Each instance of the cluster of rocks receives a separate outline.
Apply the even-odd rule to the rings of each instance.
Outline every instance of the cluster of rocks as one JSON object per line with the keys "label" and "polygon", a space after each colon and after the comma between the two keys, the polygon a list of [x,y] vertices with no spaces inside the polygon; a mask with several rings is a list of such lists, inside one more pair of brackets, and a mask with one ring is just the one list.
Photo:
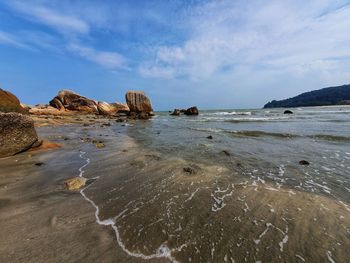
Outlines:
{"label": "cluster of rocks", "polygon": [[28,115],[28,109],[22,105],[16,96],[10,92],[0,89],[0,157],[4,157],[11,156],[23,151],[30,149],[30,148],[39,146],[42,142],[38,138],[36,131],[34,127],[34,122]]}
{"label": "cluster of rocks", "polygon": [[101,101],[97,101],[83,96],[69,90],[62,90],[50,101],[48,105],[37,105],[29,110],[30,114],[41,115],[69,115],[78,113],[81,114],[92,114],[110,116],[118,116],[118,114],[125,114],[135,119],[146,119],[153,115],[153,111],[151,103],[148,97],[142,91],[128,91],[125,96],[126,100],[126,103],[109,103]]}
{"label": "cluster of rocks", "polygon": [[199,115],[199,112],[197,107],[196,106],[192,106],[194,107],[191,107],[187,109],[174,109],[174,110],[170,115],[176,116],[180,116],[181,114],[188,115]]}
{"label": "cluster of rocks", "polygon": [[[10,156],[37,146],[41,145],[42,141],[38,139],[33,120],[29,115],[43,115],[58,116],[69,115],[94,114],[104,116],[113,116],[117,117],[123,115],[132,119],[147,119],[154,115],[152,106],[150,101],[144,92],[136,91],[128,91],[126,94],[126,103],[111,103],[96,101],[80,95],[70,90],[62,90],[46,105],[38,105],[31,107],[21,104],[18,98],[10,92],[0,89],[0,158]],[[98,147],[104,147],[103,142],[95,146]]]}

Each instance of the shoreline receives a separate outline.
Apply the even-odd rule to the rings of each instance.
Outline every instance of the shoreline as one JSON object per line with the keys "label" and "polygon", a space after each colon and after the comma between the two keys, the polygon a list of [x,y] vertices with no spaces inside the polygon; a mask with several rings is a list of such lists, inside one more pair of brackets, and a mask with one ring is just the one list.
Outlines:
{"label": "shoreline", "polygon": [[[347,204],[321,194],[295,190],[285,185],[280,188],[268,181],[241,176],[246,172],[241,167],[248,168],[240,155],[224,156],[227,166],[199,159],[192,161],[184,156],[163,155],[143,143],[153,139],[157,134],[144,137],[136,132],[153,122],[132,122],[133,127],[118,124],[102,125],[113,120],[99,118],[98,122],[85,126],[90,117],[79,117],[79,121],[65,125],[38,126],[39,137],[61,144],[61,148],[48,151],[27,152],[0,160],[4,172],[0,173],[0,223],[4,227],[2,231],[3,240],[0,244],[0,261],[11,262],[54,262],[82,260],[89,262],[146,262],[188,262],[190,257],[194,263],[206,259],[218,260],[225,258],[229,261],[258,260],[276,262],[282,260],[323,260],[329,258],[338,262],[346,258],[348,252],[343,249],[349,242],[343,237],[341,228],[350,225],[350,209]],[[79,175],[89,179],[98,179],[79,192],[70,192],[63,187],[63,181]],[[103,141],[105,147],[97,148],[93,140]],[[322,240],[315,248],[310,239]],[[327,226],[327,231],[321,229],[321,222]],[[337,237],[338,246],[329,236]],[[34,166],[38,162],[43,162],[42,166]],[[265,253],[263,247],[271,247]],[[196,250],[200,251],[200,257],[196,256]],[[244,249],[252,254],[244,255]],[[306,247],[313,247],[309,252]],[[235,168],[237,161],[241,164]],[[301,238],[306,244],[300,243]]]}
{"label": "shoreline", "polygon": [[[63,262],[81,261],[88,262],[143,262],[129,256],[118,246],[114,230],[108,227],[97,224],[95,220],[94,209],[81,195],[78,191],[72,192],[65,189],[63,183],[67,179],[78,175],[81,164],[77,149],[87,147],[93,149],[94,145],[87,145],[86,142],[81,142],[78,135],[65,141],[64,136],[60,137],[56,135],[55,126],[46,126],[37,130],[40,137],[61,144],[60,148],[49,151],[43,150],[22,153],[17,155],[0,159],[0,164],[2,168],[0,172],[0,223],[1,227],[0,256],[0,262]],[[72,125],[68,124],[72,130],[78,129],[82,130],[87,127]],[[34,164],[41,162],[45,163],[39,167]],[[152,260],[148,262],[165,262],[161,260]]]}

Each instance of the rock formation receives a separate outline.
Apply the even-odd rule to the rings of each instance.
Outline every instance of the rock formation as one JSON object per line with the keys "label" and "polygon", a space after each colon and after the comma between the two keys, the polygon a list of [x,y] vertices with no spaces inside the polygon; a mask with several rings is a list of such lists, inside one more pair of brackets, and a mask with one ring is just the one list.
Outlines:
{"label": "rock formation", "polygon": [[153,109],[151,103],[149,99],[145,94],[144,92],[140,91],[128,91],[126,94],[126,101],[128,106],[130,110],[129,114],[131,118],[138,119],[148,119],[149,117],[154,115],[153,113]]}
{"label": "rock formation", "polygon": [[139,113],[144,112],[149,113],[153,112],[152,106],[150,101],[148,97],[146,96],[144,92],[140,91],[128,91],[126,94],[126,101],[128,106],[130,110],[130,112],[134,112]]}
{"label": "rock formation", "polygon": [[169,115],[178,116],[182,113],[181,112],[180,109],[174,109],[174,111]]}
{"label": "rock formation", "polygon": [[12,112],[16,112],[24,114],[27,114],[28,112],[21,104],[18,98],[13,94],[11,92],[0,89],[0,112],[6,112],[4,113]]}
{"label": "rock formation", "polygon": [[195,106],[188,108],[184,114],[187,115],[198,115],[199,113],[198,108]]}
{"label": "rock formation", "polygon": [[196,106],[192,106],[194,107],[191,107],[187,109],[174,109],[174,111],[169,115],[177,116],[181,115],[181,113],[185,114],[186,115],[198,115],[199,113],[198,108]]}
{"label": "rock formation", "polygon": [[118,112],[129,112],[129,107],[124,103],[112,103],[102,102],[98,102],[97,107],[100,115],[112,115],[117,113]]}
{"label": "rock formation", "polygon": [[38,143],[38,139],[37,134],[34,127],[34,121],[30,117],[17,113],[0,113],[0,157],[4,157],[11,156],[23,151],[27,150],[33,146],[33,145]]}
{"label": "rock formation", "polygon": [[96,101],[89,99],[74,92],[69,90],[63,90],[58,93],[58,94],[54,99],[49,102],[51,106],[60,110],[65,110],[78,111],[82,113],[93,114],[97,114],[99,113]]}

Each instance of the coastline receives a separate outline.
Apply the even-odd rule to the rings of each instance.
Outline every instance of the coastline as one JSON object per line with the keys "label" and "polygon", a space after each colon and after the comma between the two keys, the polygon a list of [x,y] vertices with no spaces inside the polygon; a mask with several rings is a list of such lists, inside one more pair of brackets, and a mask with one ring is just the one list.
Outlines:
{"label": "coastline", "polygon": [[[206,132],[190,131],[192,135],[187,138],[189,144],[196,135],[196,147],[192,152],[166,153],[168,146],[162,136],[172,136],[159,128],[155,120],[146,122],[130,120],[126,123],[115,123],[115,119],[101,118],[85,115],[67,119],[63,118],[53,126],[52,121],[45,118],[36,123],[39,136],[62,146],[51,151],[38,150],[34,152],[27,152],[0,160],[0,166],[5,168],[0,171],[0,219],[2,240],[0,244],[0,262],[72,262],[76,261],[133,262],[155,262],[190,262],[201,262],[205,260],[235,262],[253,261],[274,262],[286,261],[292,262],[333,260],[344,263],[349,253],[344,248],[350,244],[343,232],[350,224],[350,208],[346,201],[342,202],[326,192],[330,188],[318,185],[321,191],[313,193],[281,182],[288,179],[291,174],[285,174],[285,169],[299,177],[298,169],[291,163],[285,167],[280,165],[273,173],[281,184],[259,176],[260,171],[250,173],[250,169],[267,169],[262,162],[257,166],[252,156],[240,155],[238,147],[223,154],[219,137],[214,133],[214,140],[207,140]],[[83,191],[86,201],[80,193],[66,190],[63,183],[66,179],[80,175],[92,181]],[[106,147],[98,148],[93,140],[103,141]],[[200,151],[204,154],[193,158],[193,154]],[[96,219],[97,206],[100,211]],[[157,152],[160,143],[162,151]],[[184,121],[193,121],[184,117]],[[44,165],[36,166],[40,161]],[[214,153],[215,159],[209,158]],[[178,132],[172,128],[168,131]]]}

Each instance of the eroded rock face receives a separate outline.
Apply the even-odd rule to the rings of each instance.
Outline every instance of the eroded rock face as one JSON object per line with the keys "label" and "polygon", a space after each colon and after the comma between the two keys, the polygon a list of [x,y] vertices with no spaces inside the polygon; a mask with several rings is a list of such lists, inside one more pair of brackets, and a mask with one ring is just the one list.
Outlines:
{"label": "eroded rock face", "polygon": [[24,114],[27,114],[28,112],[21,104],[18,98],[13,94],[11,92],[0,89],[0,112],[8,113],[9,112],[16,112]]}
{"label": "eroded rock face", "polygon": [[124,103],[112,103],[102,102],[98,102],[97,106],[98,108],[99,114],[104,115],[111,115],[115,114],[119,112],[129,112],[129,107]]}
{"label": "eroded rock face", "polygon": [[66,109],[64,110],[78,111],[82,113],[88,113],[86,114],[92,113],[97,114],[99,113],[96,101],[89,99],[74,92],[69,90],[63,90],[58,93],[58,94],[54,99],[50,101],[50,105],[55,108],[56,108],[60,110]]}
{"label": "eroded rock face", "polygon": [[130,112],[140,113],[142,112],[151,113],[153,112],[153,108],[152,107],[151,102],[144,92],[140,91],[128,91],[126,94],[126,101],[128,106],[130,110]]}
{"label": "eroded rock face", "polygon": [[30,117],[17,113],[0,113],[0,158],[14,155],[20,152],[30,149],[38,140],[37,134],[34,127],[34,121]]}
{"label": "eroded rock face", "polygon": [[195,105],[194,107],[191,107],[187,109],[184,113],[186,115],[198,115],[199,113],[198,109]]}

